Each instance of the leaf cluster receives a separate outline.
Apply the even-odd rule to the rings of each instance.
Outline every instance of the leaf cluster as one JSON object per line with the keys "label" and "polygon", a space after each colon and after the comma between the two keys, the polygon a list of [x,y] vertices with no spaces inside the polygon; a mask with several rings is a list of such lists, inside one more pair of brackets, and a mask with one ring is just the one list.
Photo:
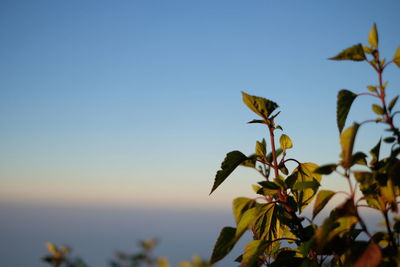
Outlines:
{"label": "leaf cluster", "polygon": [[[210,263],[213,264],[224,258],[230,252],[246,231],[250,231],[254,239],[243,248],[243,253],[236,258],[241,267],[266,266],[400,266],[399,244],[400,234],[400,220],[393,215],[398,212],[398,198],[400,194],[400,137],[399,130],[395,123],[395,117],[399,112],[394,110],[399,95],[387,102],[386,91],[388,83],[383,81],[383,71],[392,63],[400,67],[400,46],[390,61],[380,57],[378,31],[374,23],[368,38],[369,45],[355,44],[329,59],[366,62],[376,71],[378,78],[378,85],[367,86],[368,92],[355,93],[346,89],[340,90],[337,99],[337,124],[340,135],[341,154],[338,162],[319,166],[310,162],[300,162],[295,159],[286,157],[288,150],[294,147],[292,141],[286,134],[280,132],[279,149],[275,143],[277,130],[284,131],[276,122],[278,104],[265,98],[242,93],[244,104],[259,117],[249,122],[262,124],[267,128],[268,138],[256,141],[255,153],[248,156],[239,151],[229,152],[216,175],[210,195],[220,186],[237,167],[242,166],[253,168],[262,176],[262,180],[252,187],[258,197],[252,198],[236,198],[233,202],[233,211],[236,227],[227,226],[222,229],[212,252]],[[335,207],[323,221],[322,225],[317,225],[314,220],[338,192],[330,190],[320,190],[322,176],[335,172],[347,180],[349,187],[344,201]],[[365,123],[380,123],[386,126],[384,138],[371,148],[369,160],[367,154],[355,149],[357,134]],[[347,118],[353,102],[360,96],[370,96],[378,101],[372,105],[372,110],[377,117],[371,120],[355,123],[345,128]],[[365,207],[375,209],[381,214],[386,231],[371,233],[360,215],[360,209]],[[301,212],[312,203],[313,199],[312,218],[306,218]],[[390,155],[381,156],[381,145],[390,145]],[[290,172],[287,166],[289,160],[298,165]]]}

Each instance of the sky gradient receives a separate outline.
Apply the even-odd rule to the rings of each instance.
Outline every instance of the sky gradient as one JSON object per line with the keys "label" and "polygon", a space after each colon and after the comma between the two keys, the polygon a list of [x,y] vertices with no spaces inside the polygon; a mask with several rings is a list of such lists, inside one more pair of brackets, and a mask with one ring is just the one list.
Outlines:
{"label": "sky gradient", "polygon": [[[365,63],[335,62],[326,60],[343,49],[359,42],[366,43],[369,30],[375,21],[379,27],[381,50],[390,59],[400,42],[398,15],[400,1],[270,1],[266,0],[242,1],[228,0],[214,1],[98,1],[22,1],[1,0],[0,8],[0,201],[6,203],[54,203],[66,205],[191,206],[208,208],[227,207],[234,196],[250,194],[250,184],[261,180],[253,170],[240,169],[210,197],[208,196],[215,174],[227,152],[238,149],[249,155],[253,152],[255,141],[261,139],[266,132],[261,126],[245,124],[256,117],[242,103],[240,91],[265,97],[277,102],[282,109],[277,121],[293,140],[294,148],[290,155],[304,162],[329,163],[337,161],[339,152],[338,133],[335,121],[335,103],[338,90],[345,88],[359,92],[367,85],[376,83],[376,76]],[[370,99],[360,99],[350,114],[350,121],[371,118]],[[384,77],[389,81],[389,96],[398,93],[400,75],[397,68],[391,67]],[[362,148],[377,141],[381,133],[365,128],[358,145]],[[321,185],[340,187],[345,182],[326,178]]]}

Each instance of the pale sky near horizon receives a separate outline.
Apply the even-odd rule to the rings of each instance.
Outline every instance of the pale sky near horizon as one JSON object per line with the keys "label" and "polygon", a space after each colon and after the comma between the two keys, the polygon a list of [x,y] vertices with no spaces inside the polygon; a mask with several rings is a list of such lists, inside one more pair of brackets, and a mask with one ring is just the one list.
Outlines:
{"label": "pale sky near horizon", "polygon": [[[55,1],[1,0],[0,8],[0,203],[55,203],[69,205],[125,205],[218,207],[227,205],[236,196],[249,194],[251,184],[260,180],[256,173],[245,169],[239,170],[209,197],[214,176],[227,152],[238,149],[249,155],[253,152],[255,141],[261,139],[266,132],[262,127],[245,123],[257,117],[242,104],[241,91],[271,99],[279,104],[282,112],[277,120],[295,144],[291,155],[304,162],[329,163],[338,160],[339,146],[335,117],[336,94],[342,87],[361,93],[367,85],[376,83],[376,76],[365,63],[335,62],[326,60],[343,49],[360,42],[366,43],[370,27],[377,22],[382,53],[391,58],[400,41],[398,12],[400,1],[271,1],[265,0],[243,1],[230,0],[180,1],[125,0]],[[373,117],[369,107],[371,101],[366,98],[356,102],[349,121]],[[399,69],[392,65],[384,76],[389,82],[389,96],[399,93]],[[381,133],[365,128],[358,144],[363,147],[377,142]],[[339,188],[345,182],[327,178],[321,184]]]}

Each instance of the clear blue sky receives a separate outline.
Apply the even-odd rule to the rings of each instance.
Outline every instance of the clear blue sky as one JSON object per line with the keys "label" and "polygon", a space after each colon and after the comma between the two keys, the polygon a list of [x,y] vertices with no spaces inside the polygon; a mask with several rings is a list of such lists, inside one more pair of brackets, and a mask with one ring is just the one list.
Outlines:
{"label": "clear blue sky", "polygon": [[[207,197],[215,174],[227,152],[236,149],[251,153],[256,139],[263,138],[264,128],[244,123],[256,117],[241,103],[241,91],[270,98],[283,107],[279,122],[294,142],[293,156],[305,161],[328,163],[336,160],[339,152],[338,135],[335,123],[335,104],[337,91],[346,88],[360,92],[366,85],[377,83],[373,71],[363,63],[335,62],[325,60],[345,48],[359,42],[366,42],[372,23],[377,22],[383,51],[390,59],[400,42],[399,23],[400,1],[273,1],[265,0],[243,1],[227,0],[183,1],[133,1],[75,1],[23,1],[1,0],[0,8],[0,201],[30,203],[40,203],[140,205],[170,205],[190,203],[206,207],[229,204],[234,196],[250,193],[250,184],[259,180],[255,173],[242,169],[211,196]],[[370,118],[369,102],[359,101],[350,115],[352,119]],[[385,76],[390,82],[392,95],[399,92],[399,70],[392,67]],[[378,135],[364,133],[367,142],[376,143]],[[327,180],[322,183],[327,186],[338,183]]]}

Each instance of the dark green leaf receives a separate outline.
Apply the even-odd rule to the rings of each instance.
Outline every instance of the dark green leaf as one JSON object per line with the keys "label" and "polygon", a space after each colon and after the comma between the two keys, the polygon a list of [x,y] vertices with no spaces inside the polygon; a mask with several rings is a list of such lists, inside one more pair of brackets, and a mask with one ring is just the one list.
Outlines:
{"label": "dark green leaf", "polygon": [[243,100],[246,105],[254,112],[260,116],[264,119],[267,119],[276,108],[278,108],[278,105],[274,102],[270,100],[264,98],[251,95],[248,94],[244,92],[242,92]]}
{"label": "dark green leaf", "polygon": [[213,264],[218,261],[222,259],[231,251],[235,244],[235,242],[236,228],[230,227],[224,227],[221,232],[214,247],[210,261],[210,264]]}
{"label": "dark green leaf", "polygon": [[335,192],[328,190],[320,190],[317,195],[316,198],[316,200],[314,204],[313,213],[313,218],[322,210],[329,201],[335,194],[337,192]]}
{"label": "dark green leaf", "polygon": [[256,123],[266,124],[264,120],[253,120],[248,122],[249,124]]}
{"label": "dark green leaf", "polygon": [[356,164],[363,165],[367,165],[367,163],[366,159],[367,155],[365,153],[361,152],[356,152],[356,153],[352,155],[351,166],[355,165]]}
{"label": "dark green leaf", "polygon": [[314,172],[318,174],[327,175],[331,174],[332,172],[336,170],[337,166],[337,164],[329,164],[321,166],[316,169],[315,170]]}
{"label": "dark green leaf", "polygon": [[350,91],[345,89],[339,91],[337,99],[337,123],[340,134],[341,133],[345,124],[346,120],[352,104],[357,95]]}
{"label": "dark green leaf", "polygon": [[221,165],[221,170],[217,171],[215,179],[214,184],[211,190],[210,194],[233,172],[235,168],[248,159],[244,154],[239,151],[232,151],[227,154],[225,159],[224,160]]}
{"label": "dark green leaf", "polygon": [[381,138],[378,143],[375,146],[375,147],[370,150],[370,153],[373,158],[372,159],[370,163],[371,165],[375,165],[379,160],[380,149],[381,143]]}
{"label": "dark green leaf", "polygon": [[384,138],[384,140],[383,141],[387,143],[393,143],[396,139],[397,138],[391,136],[389,137]]}
{"label": "dark green leaf", "polygon": [[361,44],[357,44],[342,51],[337,55],[331,58],[328,59],[333,60],[347,60],[358,61],[362,61],[366,59],[366,57],[364,53],[363,47]]}
{"label": "dark green leaf", "polygon": [[313,181],[299,182],[294,185],[293,189],[296,190],[300,190],[313,189],[311,190],[315,191],[319,188],[320,184],[318,181],[314,179]]}

